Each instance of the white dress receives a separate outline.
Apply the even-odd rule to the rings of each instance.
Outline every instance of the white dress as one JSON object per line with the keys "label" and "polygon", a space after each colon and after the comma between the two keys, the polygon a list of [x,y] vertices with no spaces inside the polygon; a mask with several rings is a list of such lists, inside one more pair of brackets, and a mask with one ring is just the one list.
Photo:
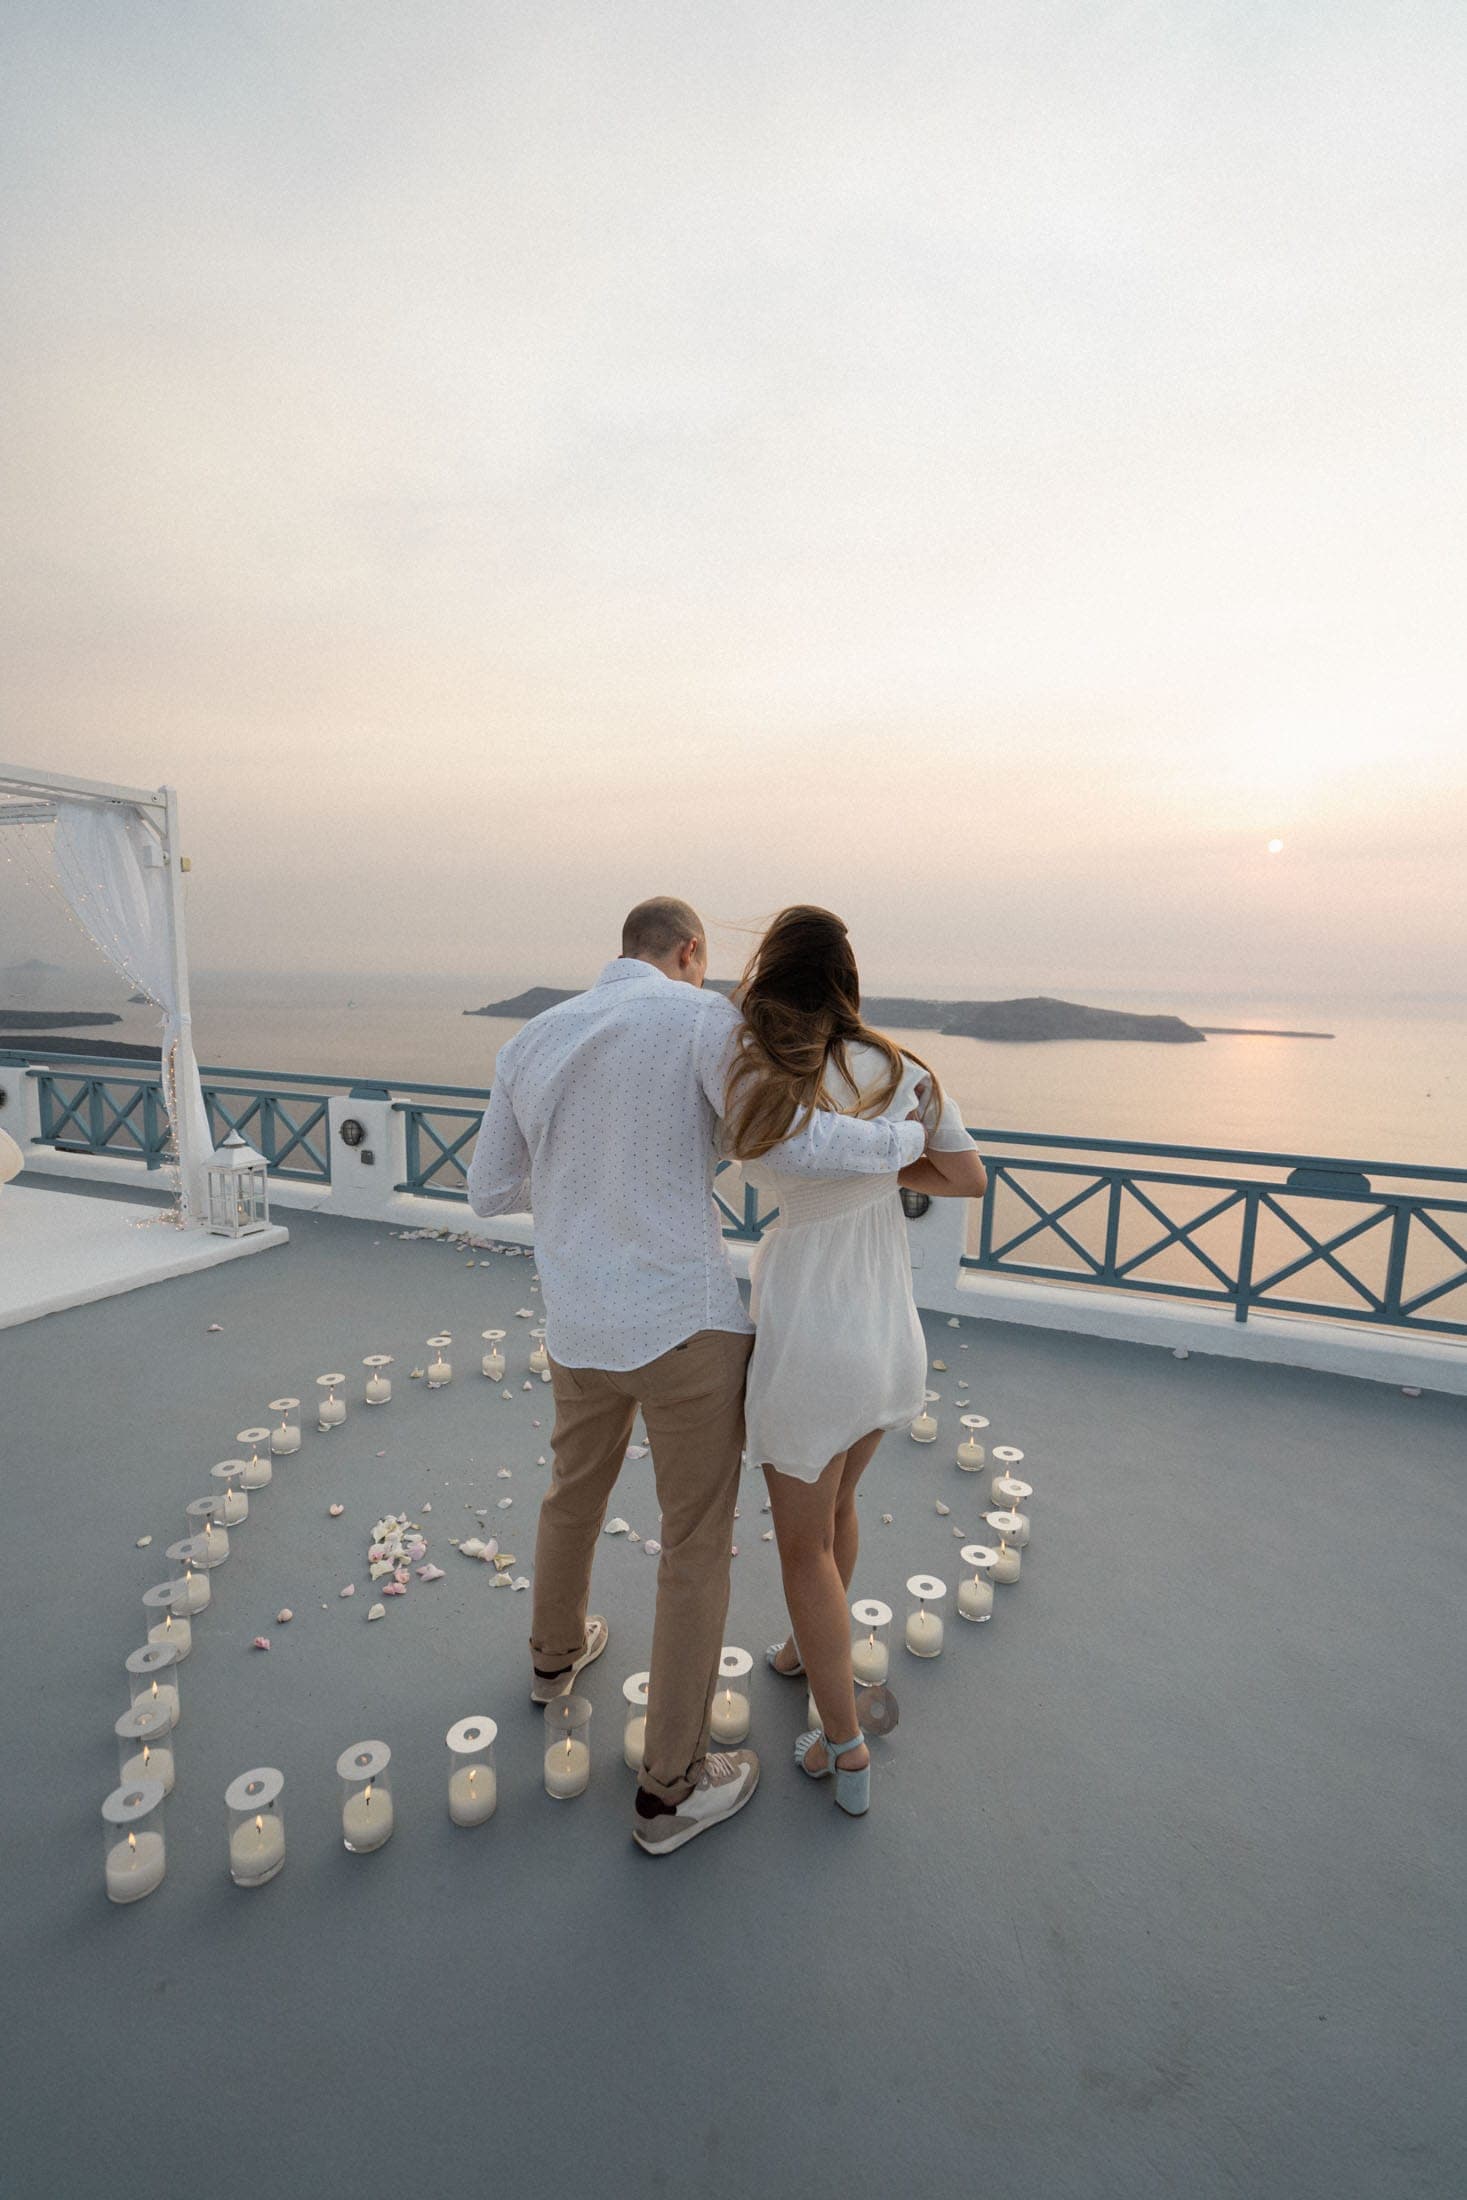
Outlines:
{"label": "white dress", "polygon": [[[794,1177],[749,1161],[743,1175],[779,1213],[752,1256],[750,1314],[757,1328],[745,1398],[746,1450],[749,1465],[770,1465],[801,1480],[815,1482],[833,1457],[869,1431],[908,1424],[923,1408],[927,1371],[926,1345],[912,1291],[908,1243],[897,1175]],[[960,1151],[973,1146],[955,1102],[945,1093],[941,1117],[928,1142],[937,1151]],[[888,1073],[884,1057],[865,1043],[848,1047],[849,1064],[863,1094],[878,1090]],[[924,1071],[911,1062],[882,1119],[899,1120],[911,1112]],[[854,1107],[858,1096],[833,1067],[827,1084],[833,1101]]]}

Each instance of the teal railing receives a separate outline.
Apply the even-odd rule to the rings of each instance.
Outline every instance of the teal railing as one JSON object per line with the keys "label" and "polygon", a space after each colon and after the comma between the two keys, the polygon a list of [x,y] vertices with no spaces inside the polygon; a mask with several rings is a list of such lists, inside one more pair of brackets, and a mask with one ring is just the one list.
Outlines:
{"label": "teal railing", "polygon": [[[1338,1318],[1445,1336],[1467,1336],[1467,1169],[977,1129],[973,1133],[989,1169],[989,1190],[977,1210],[977,1240],[962,1265],[986,1274],[1099,1287],[1229,1306],[1240,1323],[1256,1310]],[[0,1050],[0,1061],[37,1080],[42,1142],[66,1151],[118,1154],[156,1168],[166,1158],[168,1131],[157,1075],[117,1061],[78,1056],[42,1066],[13,1050]],[[202,1078],[215,1139],[237,1127],[282,1178],[330,1184],[327,1090],[361,1088],[361,1079],[206,1068]],[[393,1106],[403,1119],[406,1168],[397,1191],[446,1201],[463,1200],[468,1161],[487,1094],[474,1088],[418,1084]],[[728,1239],[756,1244],[776,1215],[747,1184],[739,1208],[715,1190]]]}

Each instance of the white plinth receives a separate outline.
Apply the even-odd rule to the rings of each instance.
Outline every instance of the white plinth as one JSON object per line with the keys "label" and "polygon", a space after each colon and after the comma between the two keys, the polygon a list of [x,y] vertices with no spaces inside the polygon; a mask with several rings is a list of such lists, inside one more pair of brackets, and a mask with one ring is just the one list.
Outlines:
{"label": "white plinth", "polygon": [[199,1227],[181,1230],[164,1223],[159,1207],[50,1188],[29,1177],[8,1184],[0,1196],[0,1329],[287,1243],[288,1231],[279,1224],[237,1241],[211,1235]]}

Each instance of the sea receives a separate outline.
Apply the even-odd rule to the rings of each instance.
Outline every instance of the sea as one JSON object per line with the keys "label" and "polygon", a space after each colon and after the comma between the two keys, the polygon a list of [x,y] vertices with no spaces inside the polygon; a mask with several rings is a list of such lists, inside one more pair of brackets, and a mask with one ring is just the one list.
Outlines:
{"label": "sea", "polygon": [[[1069,986],[1062,995],[1100,1007],[1172,1012],[1193,1023],[1329,1032],[1332,1037],[1210,1036],[1201,1044],[1070,1041],[1013,1044],[896,1030],[891,1035],[927,1060],[957,1099],[969,1128],[1328,1156],[1400,1165],[1467,1166],[1467,996],[1368,1000],[1334,996],[1080,990]],[[540,983],[574,985],[578,979],[544,971],[368,977],[359,972],[276,975],[196,970],[192,979],[199,1058],[207,1065],[486,1088],[500,1047],[520,1024],[464,1012]],[[155,1012],[128,1006],[99,1037],[156,1040]],[[995,999],[1037,990],[976,974],[966,998]]]}

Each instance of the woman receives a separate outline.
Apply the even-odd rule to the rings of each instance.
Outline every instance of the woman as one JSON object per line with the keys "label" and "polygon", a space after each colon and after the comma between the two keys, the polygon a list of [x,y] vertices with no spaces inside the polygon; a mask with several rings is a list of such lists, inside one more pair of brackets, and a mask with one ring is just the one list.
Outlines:
{"label": "woman", "polygon": [[[869,1808],[869,1756],[856,1716],[847,1597],[858,1553],[855,1489],[885,1430],[910,1423],[923,1408],[928,1356],[915,1302],[899,1185],[940,1197],[981,1197],[987,1176],[957,1111],[929,1066],[862,1020],[858,970],[843,921],[825,909],[797,904],[779,912],[754,952],[732,997],[744,1016],[725,1107],[725,1149],[781,1211],[752,1257],[750,1313],[757,1327],[744,1404],[748,1454],[766,1473],[792,1633],[769,1657],[779,1673],[807,1674],[822,1725],[799,1738],[796,1760],[814,1779],[835,1772],[835,1800],[854,1816]],[[807,1107],[823,1106],[868,1117],[918,1115],[930,1131],[927,1153],[897,1176],[795,1178],[758,1167]]]}

